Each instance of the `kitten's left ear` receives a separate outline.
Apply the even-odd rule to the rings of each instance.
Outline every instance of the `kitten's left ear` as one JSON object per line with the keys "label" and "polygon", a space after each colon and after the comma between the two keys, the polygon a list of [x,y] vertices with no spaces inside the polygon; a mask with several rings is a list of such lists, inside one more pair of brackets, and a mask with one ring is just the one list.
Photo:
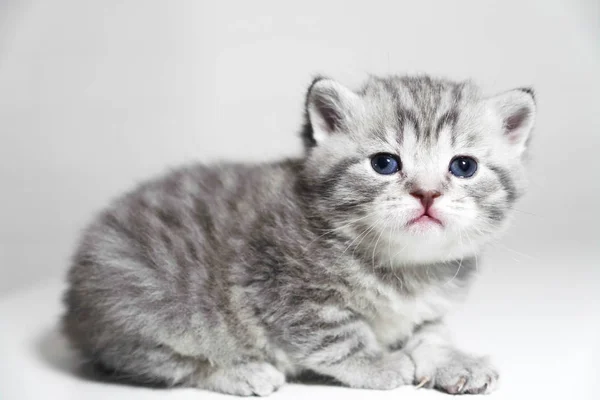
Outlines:
{"label": "kitten's left ear", "polygon": [[496,115],[501,119],[505,138],[512,144],[520,156],[523,153],[527,146],[529,138],[535,122],[536,105],[534,91],[530,88],[519,88],[495,96],[489,99],[492,107]]}
{"label": "kitten's left ear", "polygon": [[346,131],[348,124],[359,107],[360,100],[358,95],[349,89],[335,81],[324,77],[317,77],[313,81],[307,92],[305,105],[305,124],[302,134],[305,144],[308,148],[316,146],[326,140],[331,136]]}

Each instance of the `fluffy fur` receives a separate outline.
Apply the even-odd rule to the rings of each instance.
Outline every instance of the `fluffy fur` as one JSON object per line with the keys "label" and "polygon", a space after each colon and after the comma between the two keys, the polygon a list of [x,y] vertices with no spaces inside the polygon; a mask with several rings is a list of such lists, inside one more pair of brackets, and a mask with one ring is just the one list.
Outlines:
{"label": "fluffy fur", "polygon": [[[476,269],[476,256],[483,245],[504,230],[514,203],[523,190],[523,157],[534,120],[535,106],[532,90],[522,88],[485,98],[474,85],[424,77],[372,77],[356,92],[326,78],[315,79],[306,96],[306,122],[301,134],[307,149],[304,157],[270,164],[189,165],[147,182],[117,200],[96,218],[84,233],[73,259],[65,301],[64,333],[86,359],[119,376],[143,383],[191,386],[240,395],[268,395],[287,380],[308,370],[353,387],[383,389],[418,383],[452,393],[479,393],[492,391],[499,376],[487,360],[453,348],[441,321],[448,310],[463,298]],[[409,223],[424,211],[420,201],[409,194],[416,189],[440,191],[432,207],[442,225]],[[371,168],[371,157],[380,152],[399,156],[403,169],[394,175],[380,175]],[[478,160],[478,170],[472,178],[457,178],[449,173],[449,163],[455,155],[468,155]]]}

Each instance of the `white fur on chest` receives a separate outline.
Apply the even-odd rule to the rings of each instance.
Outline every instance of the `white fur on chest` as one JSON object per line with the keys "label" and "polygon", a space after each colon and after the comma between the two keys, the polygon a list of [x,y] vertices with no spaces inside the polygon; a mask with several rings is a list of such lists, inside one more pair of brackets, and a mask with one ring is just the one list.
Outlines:
{"label": "white fur on chest", "polygon": [[454,306],[456,302],[449,293],[441,288],[432,287],[425,290],[414,297],[401,294],[394,290],[388,288],[381,290],[376,303],[376,312],[370,322],[378,340],[382,346],[391,346],[407,339],[412,333],[415,327],[426,321],[434,320],[443,316]]}

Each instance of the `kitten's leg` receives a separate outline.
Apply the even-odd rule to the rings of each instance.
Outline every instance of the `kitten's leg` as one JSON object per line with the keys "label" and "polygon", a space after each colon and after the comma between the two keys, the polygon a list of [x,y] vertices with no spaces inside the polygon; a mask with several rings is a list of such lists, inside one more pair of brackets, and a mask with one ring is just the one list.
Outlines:
{"label": "kitten's leg", "polygon": [[415,384],[438,389],[453,394],[470,394],[489,393],[493,391],[497,385],[499,374],[486,357],[477,357],[456,349],[451,343],[450,336],[445,326],[440,323],[428,323],[419,328],[403,348],[411,357],[415,365]]}
{"label": "kitten's leg", "polygon": [[332,377],[344,384],[352,387],[374,389],[391,389],[408,384],[412,384],[414,377],[414,367],[412,362],[405,352],[401,351],[389,353],[381,348],[368,324],[360,320],[347,320],[335,328],[303,330],[298,337],[303,338],[303,344],[296,343],[295,347],[302,348],[302,355],[296,355],[298,362],[302,367],[323,375]]}
{"label": "kitten's leg", "polygon": [[116,342],[103,343],[92,351],[88,348],[80,348],[85,361],[95,365],[98,371],[108,379],[146,385],[173,386],[183,385],[188,387],[193,382],[205,363],[195,358],[180,355],[163,345],[153,344],[138,339],[124,340]]}
{"label": "kitten's leg", "polygon": [[156,383],[165,384],[169,386],[180,386],[195,387],[230,394],[246,396],[255,395],[262,396],[269,395],[285,383],[285,375],[269,363],[257,361],[241,363],[224,366],[218,366],[203,359],[179,354],[165,346],[143,344],[136,342],[121,341],[117,345],[103,350],[95,360],[109,373],[110,377],[142,384]]}

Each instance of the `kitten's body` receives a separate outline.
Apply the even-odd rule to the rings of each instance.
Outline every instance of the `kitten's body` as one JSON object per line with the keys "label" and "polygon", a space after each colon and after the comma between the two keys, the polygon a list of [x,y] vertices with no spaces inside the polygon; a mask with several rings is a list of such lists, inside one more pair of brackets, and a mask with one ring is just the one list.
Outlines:
{"label": "kitten's body", "polygon": [[[405,210],[394,181],[379,182],[365,170],[363,158],[394,145],[409,149],[417,165],[427,165],[427,151],[442,140],[438,136],[446,134],[447,145],[460,146],[463,137],[446,131],[437,121],[452,106],[466,116],[474,112],[463,102],[464,87],[450,82],[394,79],[372,81],[362,93],[379,114],[378,122],[365,114],[355,120],[355,126],[333,127],[328,133],[339,138],[323,140],[311,107],[310,89],[308,104],[309,121],[304,135],[309,148],[306,158],[262,165],[192,166],[176,170],[127,194],[102,213],[84,235],[69,276],[71,285],[66,297],[65,333],[89,360],[134,379],[195,386],[237,394],[268,394],[281,385],[286,378],[308,370],[333,377],[345,384],[356,387],[391,388],[428,378],[432,386],[452,392],[478,392],[490,390],[498,376],[486,361],[455,350],[441,337],[439,321],[465,293],[476,266],[473,255],[499,228],[479,236],[465,227],[443,231],[411,231],[400,223],[409,216],[391,214],[386,205]],[[489,155],[492,173],[481,172],[480,189],[462,188],[450,203],[471,196],[489,222],[503,223],[514,198],[516,181]],[[409,103],[423,113],[401,121],[395,110],[386,121],[386,105],[405,102],[403,87],[420,90]],[[412,187],[410,155],[401,156],[406,168],[400,187]],[[376,136],[357,140],[351,135],[379,126]],[[418,131],[430,120],[439,127],[417,139]],[[470,146],[485,149],[486,143],[470,137]],[[448,191],[454,184],[444,176],[442,183]],[[474,124],[472,116],[452,123]],[[345,113],[340,111],[331,122],[337,124]],[[343,97],[351,94],[335,92],[342,107]],[[404,123],[412,118],[412,132]],[[352,115],[366,113],[364,106]],[[327,120],[329,110],[320,110]],[[336,131],[350,132],[344,138]]]}

